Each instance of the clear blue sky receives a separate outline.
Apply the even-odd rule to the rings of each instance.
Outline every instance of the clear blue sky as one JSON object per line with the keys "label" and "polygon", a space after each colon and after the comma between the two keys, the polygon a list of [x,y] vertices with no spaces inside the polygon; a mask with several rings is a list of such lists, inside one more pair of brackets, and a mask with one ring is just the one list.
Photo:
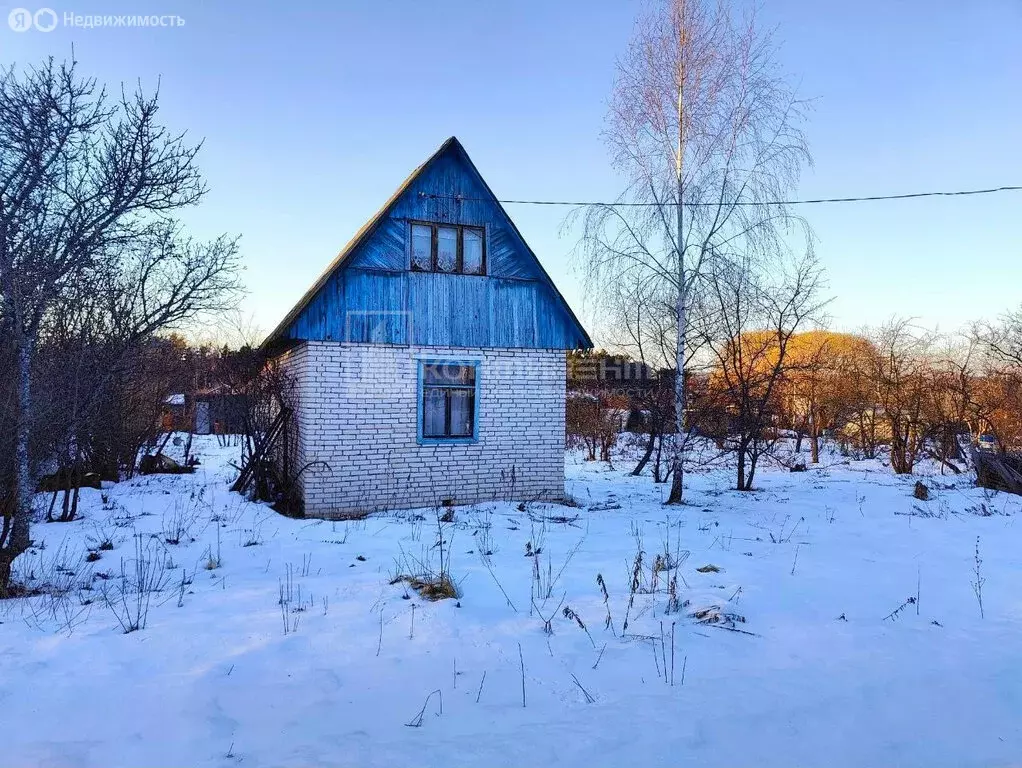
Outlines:
{"label": "clear blue sky", "polygon": [[[627,43],[638,4],[630,0],[518,0],[501,3],[472,0],[337,0],[333,2],[187,2],[176,0],[48,2],[57,14],[180,14],[184,27],[80,29],[14,34],[2,20],[21,2],[5,4],[0,17],[0,60],[7,65],[69,55],[72,45],[83,70],[110,84],[161,81],[165,122],[206,141],[200,162],[213,191],[188,223],[203,237],[224,231],[242,234],[248,288],[247,310],[266,331],[273,327],[342,246],[414,167],[450,135],[457,134],[499,197],[608,200],[618,192],[599,134],[612,84],[615,58]],[[1017,0],[862,0],[856,3],[769,0],[760,17],[778,30],[782,64],[799,83],[799,94],[816,100],[807,130],[815,162],[798,191],[801,197],[840,196],[1022,183],[1022,3]],[[1022,302],[1022,192],[998,196],[806,208],[836,300],[831,307],[835,327],[851,329],[898,313],[950,331],[971,318],[994,315]],[[575,309],[589,315],[570,256],[576,234],[563,228],[564,210],[511,206],[510,213]]]}

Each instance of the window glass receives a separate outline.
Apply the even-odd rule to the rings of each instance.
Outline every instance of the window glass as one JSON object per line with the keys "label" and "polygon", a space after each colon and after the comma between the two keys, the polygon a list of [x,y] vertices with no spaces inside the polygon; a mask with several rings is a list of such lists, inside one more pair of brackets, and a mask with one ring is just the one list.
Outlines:
{"label": "window glass", "polygon": [[437,270],[445,272],[454,272],[457,268],[457,249],[458,231],[456,227],[437,226]]}
{"label": "window glass", "polygon": [[423,380],[425,385],[454,386],[474,386],[475,380],[475,367],[470,365],[464,365],[437,363],[435,364],[424,364],[423,369]]}
{"label": "window glass", "polygon": [[412,223],[411,228],[411,268],[417,271],[438,271],[448,273],[485,274],[485,234],[482,228],[463,225],[426,223]]}
{"label": "window glass", "polygon": [[460,437],[473,436],[473,411],[474,389],[455,389],[449,391],[450,423],[450,435],[454,437]]}
{"label": "window glass", "polygon": [[424,392],[423,409],[423,437],[445,437],[446,390],[439,388],[426,388]]}
{"label": "window glass", "polygon": [[468,228],[463,229],[463,272],[467,274],[481,274],[483,270],[483,237],[480,231]]}
{"label": "window glass", "polygon": [[411,263],[413,269],[428,271],[432,269],[432,227],[426,225],[412,224],[412,246]]}

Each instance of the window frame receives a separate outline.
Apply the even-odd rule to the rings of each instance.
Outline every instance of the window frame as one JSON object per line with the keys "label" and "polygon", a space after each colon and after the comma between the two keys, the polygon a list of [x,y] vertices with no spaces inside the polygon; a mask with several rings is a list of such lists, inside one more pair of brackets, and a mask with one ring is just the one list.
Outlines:
{"label": "window frame", "polygon": [[[488,267],[487,238],[487,228],[482,226],[444,222],[435,222],[419,220],[409,220],[408,239],[408,259],[409,269],[414,272],[463,275],[472,276],[486,276]],[[438,235],[440,227],[455,229],[457,233],[455,269],[451,271],[442,270],[438,268]],[[464,272],[464,233],[465,229],[472,231],[480,235],[481,249],[480,272]],[[415,226],[430,227],[430,269],[424,269],[416,265],[414,254],[414,230]]]}
{"label": "window frame", "polygon": [[[481,359],[455,359],[424,357],[416,359],[417,373],[417,410],[416,417],[417,427],[416,432],[417,444],[424,445],[472,444],[479,442],[480,382]],[[463,436],[424,436],[425,404],[426,386],[424,380],[425,367],[434,365],[472,367],[474,371],[474,386],[442,385],[429,385],[428,388],[445,389],[473,390],[472,425],[472,434]]]}

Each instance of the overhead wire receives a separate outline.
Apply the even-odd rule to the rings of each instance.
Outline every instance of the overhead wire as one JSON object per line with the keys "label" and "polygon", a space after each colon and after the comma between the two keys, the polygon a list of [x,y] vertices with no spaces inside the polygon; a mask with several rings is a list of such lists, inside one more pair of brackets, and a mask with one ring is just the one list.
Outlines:
{"label": "overhead wire", "polygon": [[[985,195],[998,193],[1022,191],[1022,185],[1005,185],[996,187],[977,189],[942,191],[931,191],[895,194],[766,201],[754,200],[725,201],[724,206],[789,206],[823,204],[853,203],[939,197],[952,197]],[[521,199],[497,199],[500,204],[520,205],[587,207],[657,207],[673,205],[669,203],[637,201],[584,201]],[[420,193],[420,197],[435,199],[448,199],[466,202],[490,202],[490,198],[472,197],[457,195],[440,195],[432,193]],[[685,202],[684,207],[716,207],[722,204],[718,202]]]}

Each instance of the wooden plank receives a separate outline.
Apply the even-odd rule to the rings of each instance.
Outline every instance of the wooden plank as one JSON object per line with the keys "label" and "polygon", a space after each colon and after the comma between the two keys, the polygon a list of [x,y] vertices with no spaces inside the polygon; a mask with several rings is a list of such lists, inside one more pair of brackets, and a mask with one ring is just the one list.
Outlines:
{"label": "wooden plank", "polygon": [[409,328],[414,319],[410,314],[407,307],[408,273],[377,272],[350,269],[345,272],[345,306],[330,319],[327,338],[339,341],[388,344],[409,344]]}
{"label": "wooden plank", "polygon": [[532,282],[507,280],[490,279],[490,347],[532,348],[536,346],[535,306],[537,284]]}

